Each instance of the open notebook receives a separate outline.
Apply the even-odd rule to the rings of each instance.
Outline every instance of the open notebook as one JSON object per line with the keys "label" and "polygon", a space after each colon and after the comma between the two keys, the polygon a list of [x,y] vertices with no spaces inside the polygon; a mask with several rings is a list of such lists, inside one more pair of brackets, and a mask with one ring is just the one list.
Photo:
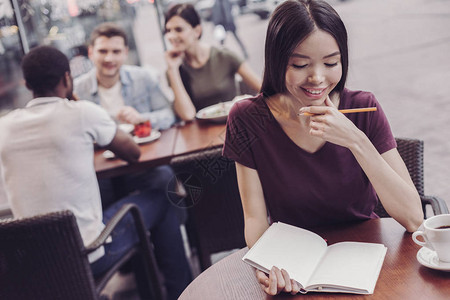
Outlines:
{"label": "open notebook", "polygon": [[243,256],[243,261],[268,274],[273,265],[285,269],[292,279],[296,280],[300,285],[302,294],[309,291],[365,294],[372,294],[382,266],[387,249],[383,244],[355,242],[342,242],[328,246],[325,240],[313,232],[283,223],[278,222],[271,225],[252,248]]}

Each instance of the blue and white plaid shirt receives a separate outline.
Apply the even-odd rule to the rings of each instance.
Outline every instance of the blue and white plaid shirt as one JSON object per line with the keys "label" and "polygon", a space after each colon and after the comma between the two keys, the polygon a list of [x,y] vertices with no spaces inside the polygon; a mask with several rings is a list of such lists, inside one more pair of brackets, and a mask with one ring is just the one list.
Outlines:
{"label": "blue and white plaid shirt", "polygon": [[[126,106],[130,106],[136,109],[144,118],[149,119],[154,128],[165,129],[169,128],[175,121],[175,115],[170,102],[162,91],[157,82],[149,71],[141,67],[128,65],[123,65],[120,70],[120,79],[122,86],[122,95]],[[79,77],[74,80],[74,91],[81,100],[89,100],[100,105],[100,98],[98,92],[98,84],[96,76],[96,69],[94,68],[87,73]]]}

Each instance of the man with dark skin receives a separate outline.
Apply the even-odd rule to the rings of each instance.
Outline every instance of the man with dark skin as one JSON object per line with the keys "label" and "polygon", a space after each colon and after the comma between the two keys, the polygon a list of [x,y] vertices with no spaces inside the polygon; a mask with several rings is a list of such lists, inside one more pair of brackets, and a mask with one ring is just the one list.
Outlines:
{"label": "man with dark skin", "polygon": [[[27,87],[33,92],[33,97],[23,109],[17,109],[0,118],[0,127],[2,131],[0,138],[0,158],[7,197],[15,218],[22,218],[60,210],[70,210],[74,213],[84,243],[88,245],[100,234],[106,222],[126,203],[136,204],[141,210],[146,227],[151,233],[155,254],[164,277],[169,299],[176,299],[191,279],[191,272],[185,256],[177,215],[167,200],[163,189],[143,189],[139,194],[127,195],[103,211],[100,194],[93,163],[94,143],[112,151],[120,158],[130,163],[138,161],[141,152],[130,135],[118,129],[117,125],[103,108],[86,100],[71,101],[73,84],[68,60],[59,50],[44,45],[33,49],[23,58],[22,67]],[[131,223],[133,219],[129,216],[122,220],[111,235],[110,242],[88,256],[94,275],[101,274],[110,268],[138,239]]]}

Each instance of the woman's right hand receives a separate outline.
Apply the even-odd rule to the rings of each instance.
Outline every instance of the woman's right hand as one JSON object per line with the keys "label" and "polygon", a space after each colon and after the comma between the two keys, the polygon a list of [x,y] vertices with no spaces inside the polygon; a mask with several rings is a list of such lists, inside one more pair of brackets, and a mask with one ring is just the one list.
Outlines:
{"label": "woman's right hand", "polygon": [[277,268],[278,267],[273,266],[269,273],[269,276],[260,270],[256,270],[256,275],[257,279],[264,291],[269,295],[276,295],[281,292],[285,292],[290,293],[293,295],[297,294],[299,292],[300,288],[298,284],[295,280],[291,279],[289,275],[286,270]]}
{"label": "woman's right hand", "polygon": [[171,50],[167,50],[165,53],[165,58],[169,69],[178,69],[181,64],[184,57],[184,52],[182,52]]}

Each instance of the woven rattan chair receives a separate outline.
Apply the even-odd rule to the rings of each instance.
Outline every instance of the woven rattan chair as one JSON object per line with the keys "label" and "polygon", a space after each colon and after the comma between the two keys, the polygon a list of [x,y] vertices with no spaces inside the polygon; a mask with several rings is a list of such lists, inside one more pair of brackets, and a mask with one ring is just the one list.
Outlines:
{"label": "woven rattan chair", "polygon": [[244,225],[243,212],[238,189],[234,162],[221,156],[221,148],[203,150],[197,153],[185,155],[172,159],[171,165],[177,176],[179,181],[183,182],[188,196],[185,204],[188,208],[188,219],[185,225],[192,248],[197,251],[201,269],[204,270],[211,265],[211,255],[218,252],[241,248],[246,246],[243,229]]}
{"label": "woven rattan chair", "polygon": [[[449,213],[446,203],[441,199],[437,197],[424,195],[424,167],[423,158],[424,144],[422,140],[405,138],[396,138],[398,152],[404,161],[412,179],[421,198],[424,215],[427,218],[427,206],[430,206],[434,215],[446,213]],[[375,209],[378,216],[383,217],[390,217],[388,213],[385,210],[380,201]]]}
{"label": "woven rattan chair", "polygon": [[[81,238],[75,217],[71,211],[63,211],[17,220],[6,220],[0,221],[0,299],[4,300],[17,299],[53,299],[76,300],[105,299],[100,293],[112,275],[123,265],[130,260],[134,262],[138,289],[142,299],[162,299],[163,293],[147,231],[143,224],[139,209],[135,205],[127,204],[122,207],[110,221],[97,239],[89,246],[85,247]],[[118,223],[127,213],[131,213],[134,219],[139,238],[139,243],[108,271],[98,278],[94,278],[88,260],[87,255],[102,245]]]}

